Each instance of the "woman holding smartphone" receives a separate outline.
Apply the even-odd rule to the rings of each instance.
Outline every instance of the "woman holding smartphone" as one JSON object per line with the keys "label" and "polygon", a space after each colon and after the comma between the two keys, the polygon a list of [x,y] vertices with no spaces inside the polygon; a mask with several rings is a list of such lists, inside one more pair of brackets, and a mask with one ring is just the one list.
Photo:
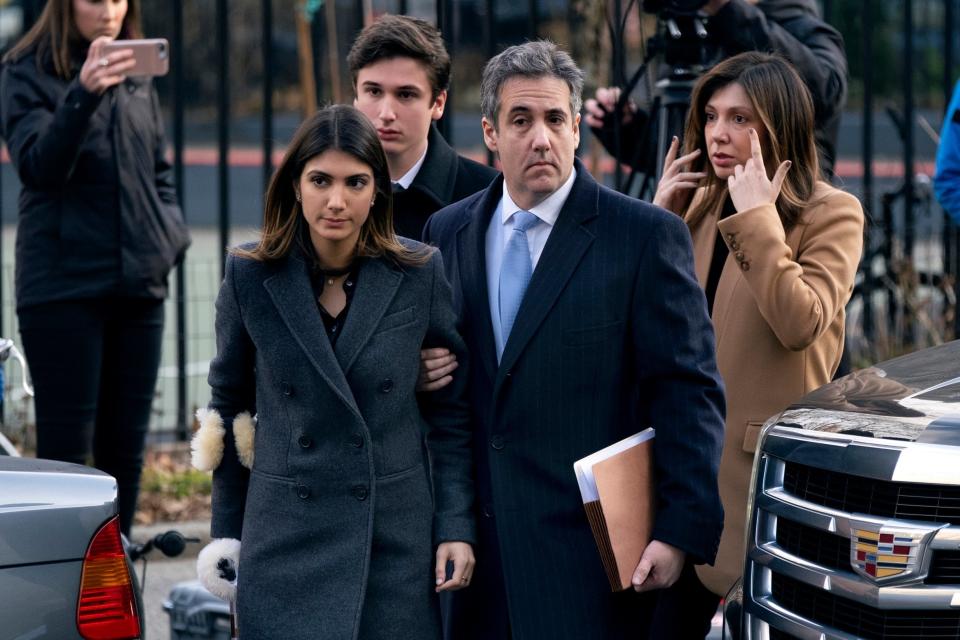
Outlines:
{"label": "woman holding smartphone", "polygon": [[713,67],[695,84],[686,125],[684,155],[678,157],[679,141],[675,138],[668,152],[654,203],[683,216],[692,234],[696,272],[705,292],[717,338],[717,363],[727,391],[726,431],[718,481],[726,517],[715,566],[687,567],[678,583],[661,596],[660,606],[674,608],[664,618],[684,621],[685,627],[662,630],[662,637],[704,637],[719,601],[741,574],[744,556],[744,531],[751,467],[763,421],[831,379],[839,364],[844,340],[845,306],[851,295],[862,248],[864,216],[858,199],[824,182],[816,151],[813,103],[806,85],[791,65],[779,56],[751,52],[734,56]]}
{"label": "woman holding smartphone", "polygon": [[393,234],[391,174],[376,131],[360,110],[334,105],[318,112],[299,127],[268,189],[261,240],[231,251],[216,306],[217,352],[209,371],[212,399],[194,441],[194,465],[213,470],[212,542],[198,557],[200,579],[213,592],[233,602],[236,577],[236,608],[241,638],[439,639],[440,627],[437,592],[467,587],[473,571],[472,458],[465,376],[455,376],[449,386],[419,399],[415,392],[421,346],[443,347],[463,358],[465,346],[456,329],[451,289],[445,278],[439,252]]}
{"label": "woman holding smartphone", "polygon": [[157,97],[149,79],[126,76],[135,66],[131,50],[104,51],[108,41],[140,37],[138,0],[49,0],[35,26],[6,54],[0,84],[2,132],[21,182],[16,248],[16,303],[22,341],[36,390],[37,456],[84,464],[89,462],[117,478],[121,529],[128,535],[136,507],[143,453],[160,358],[168,273],[183,255],[189,240],[173,187],[171,169],[164,156],[164,139]]}

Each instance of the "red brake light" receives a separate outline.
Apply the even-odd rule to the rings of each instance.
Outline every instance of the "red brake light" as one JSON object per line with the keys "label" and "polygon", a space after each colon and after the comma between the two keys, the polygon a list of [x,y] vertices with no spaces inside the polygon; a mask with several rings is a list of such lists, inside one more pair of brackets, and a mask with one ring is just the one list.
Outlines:
{"label": "red brake light", "polygon": [[118,520],[115,516],[100,528],[91,541],[84,558],[80,591],[77,609],[77,624],[80,635],[87,640],[121,640],[138,638],[140,634],[140,625],[133,588],[120,535]]}

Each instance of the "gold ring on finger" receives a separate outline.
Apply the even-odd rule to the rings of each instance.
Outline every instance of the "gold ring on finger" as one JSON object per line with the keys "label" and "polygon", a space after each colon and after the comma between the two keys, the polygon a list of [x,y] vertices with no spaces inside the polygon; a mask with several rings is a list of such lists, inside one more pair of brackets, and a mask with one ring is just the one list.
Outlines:
{"label": "gold ring on finger", "polygon": [[99,59],[98,64],[101,67],[106,67],[109,65],[109,61],[107,57],[103,57]]}

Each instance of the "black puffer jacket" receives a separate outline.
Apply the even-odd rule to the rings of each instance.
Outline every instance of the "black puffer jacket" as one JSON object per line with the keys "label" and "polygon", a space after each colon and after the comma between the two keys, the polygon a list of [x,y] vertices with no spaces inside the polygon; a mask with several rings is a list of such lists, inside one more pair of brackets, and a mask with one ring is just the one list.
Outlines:
{"label": "black puffer jacket", "polygon": [[35,55],[26,55],[4,66],[0,80],[0,117],[2,132],[22,184],[16,244],[16,287],[17,309],[49,301],[115,296],[161,298],[167,295],[167,276],[190,242],[175,193],[170,165],[164,157],[165,143],[156,92],[148,78],[129,79],[99,96],[85,91],[77,77],[67,82],[55,75],[51,61],[45,60],[38,69]]}
{"label": "black puffer jacket", "polygon": [[[816,138],[823,170],[831,175],[835,158],[838,130],[847,91],[847,66],[843,38],[837,30],[822,20],[815,0],[759,0],[756,4],[743,0],[732,0],[707,21],[708,41],[705,47],[708,65],[746,51],[778,53],[793,64],[810,90],[815,108]],[[642,137],[648,120],[642,111],[623,132],[621,156],[626,162],[633,157],[633,163],[641,172],[655,154],[656,134],[648,136],[648,148],[642,151],[633,149]],[[593,130],[607,149],[613,150],[611,127]],[[661,65],[663,71],[669,71],[666,65]]]}

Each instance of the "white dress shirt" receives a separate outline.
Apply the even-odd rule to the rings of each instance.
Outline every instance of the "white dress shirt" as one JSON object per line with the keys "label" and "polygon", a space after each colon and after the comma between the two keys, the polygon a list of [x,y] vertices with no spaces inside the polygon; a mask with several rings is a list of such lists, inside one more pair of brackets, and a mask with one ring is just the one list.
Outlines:
{"label": "white dress shirt", "polygon": [[424,151],[420,158],[403,176],[394,182],[399,185],[404,189],[408,189],[416,177],[423,164],[424,163],[427,151],[427,147],[425,147]]}
{"label": "white dress shirt", "polygon": [[[499,279],[503,255],[514,225],[513,214],[522,209],[512,200],[505,181],[503,185],[503,195],[492,216],[485,237],[486,271],[491,318],[497,354],[502,353],[505,342],[500,324]],[[537,264],[558,217],[561,209],[572,189],[577,171],[573,168],[566,182],[556,191],[543,201],[528,211],[540,219],[540,223],[527,230],[526,234],[531,256],[532,274],[536,272]]]}

